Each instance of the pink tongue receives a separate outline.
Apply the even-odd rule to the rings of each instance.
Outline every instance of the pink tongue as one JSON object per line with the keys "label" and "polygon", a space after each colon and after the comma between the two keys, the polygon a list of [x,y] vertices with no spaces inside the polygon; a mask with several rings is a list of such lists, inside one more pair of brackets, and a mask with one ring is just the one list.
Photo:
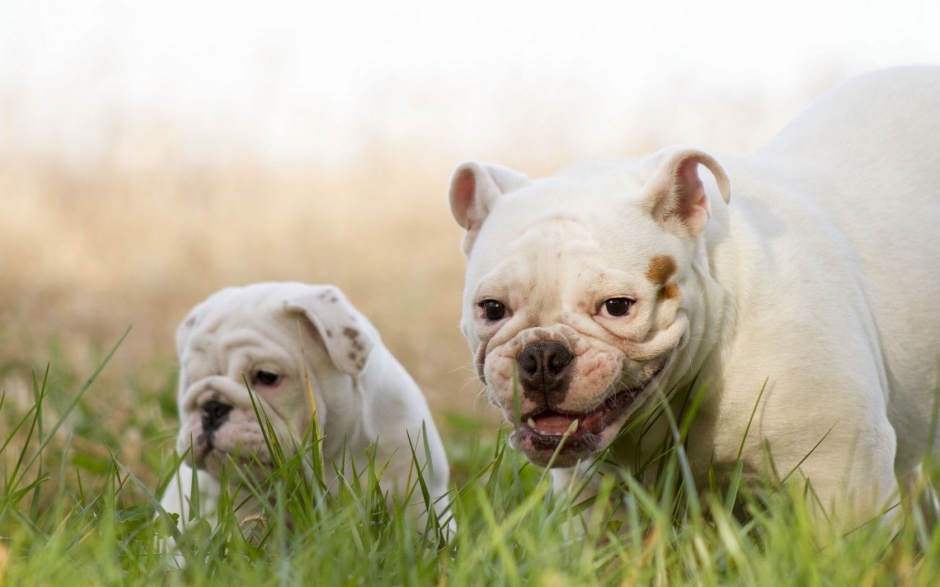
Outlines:
{"label": "pink tongue", "polygon": [[565,433],[571,425],[573,421],[578,418],[573,416],[555,413],[537,415],[533,419],[535,425],[534,429],[541,434],[554,435],[561,435]]}

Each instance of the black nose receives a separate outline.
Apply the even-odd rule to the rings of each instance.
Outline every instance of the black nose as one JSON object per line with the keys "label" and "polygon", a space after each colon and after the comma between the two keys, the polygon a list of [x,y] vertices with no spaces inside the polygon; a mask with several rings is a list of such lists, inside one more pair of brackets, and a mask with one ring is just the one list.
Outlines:
{"label": "black nose", "polygon": [[214,432],[225,420],[233,407],[211,399],[202,406],[202,426],[204,432]]}
{"label": "black nose", "polygon": [[565,393],[570,374],[568,367],[575,357],[563,344],[555,342],[539,342],[527,345],[517,357],[520,382],[525,390],[539,390],[545,392],[556,392]]}

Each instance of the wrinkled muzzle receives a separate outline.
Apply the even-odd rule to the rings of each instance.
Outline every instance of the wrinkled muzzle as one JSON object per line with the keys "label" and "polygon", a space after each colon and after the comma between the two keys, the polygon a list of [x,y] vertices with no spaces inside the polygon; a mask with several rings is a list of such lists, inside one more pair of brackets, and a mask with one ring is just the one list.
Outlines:
{"label": "wrinkled muzzle", "polygon": [[668,351],[640,360],[633,360],[615,347],[561,325],[554,330],[534,328],[519,334],[514,340],[495,349],[486,358],[488,394],[515,428],[511,437],[513,445],[524,453],[530,461],[541,466],[567,467],[595,454],[610,444],[637,405],[659,387],[673,353]]}
{"label": "wrinkled muzzle", "polygon": [[177,442],[177,449],[180,454],[189,454],[191,466],[217,474],[219,464],[231,458],[245,464],[256,462],[266,465],[271,464],[271,457],[259,417],[268,421],[275,432],[276,438],[285,453],[292,454],[299,439],[295,438],[283,419],[261,395],[255,393],[250,395],[243,382],[236,382],[226,377],[214,376],[198,381],[187,388],[180,403],[182,424]]}

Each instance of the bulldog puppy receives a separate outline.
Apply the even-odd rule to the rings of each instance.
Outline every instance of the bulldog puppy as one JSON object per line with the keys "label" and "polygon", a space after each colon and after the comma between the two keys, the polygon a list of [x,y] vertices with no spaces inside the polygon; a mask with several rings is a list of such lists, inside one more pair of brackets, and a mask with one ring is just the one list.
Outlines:
{"label": "bulldog puppy", "polygon": [[[293,283],[263,283],[221,290],[194,308],[178,329],[176,340],[180,366],[178,405],[181,423],[176,450],[187,457],[160,501],[166,512],[179,514],[179,528],[189,522],[194,473],[198,479],[200,513],[214,523],[215,507],[220,491],[219,464],[227,462],[254,469],[270,467],[272,460],[251,400],[268,419],[288,459],[304,448],[300,445],[310,426],[313,410],[308,391],[308,381],[312,390],[321,437],[327,485],[333,484],[338,474],[352,475],[352,459],[357,456],[356,471],[365,471],[366,451],[375,444],[375,472],[384,471],[379,484],[393,498],[400,498],[417,479],[415,468],[422,470],[438,513],[447,518],[449,469],[442,443],[425,399],[416,383],[386,348],[374,326],[351,305],[336,286]],[[242,520],[261,511],[260,504],[250,502],[236,512]],[[413,504],[420,525],[425,524],[426,504]],[[241,478],[233,472],[229,477],[238,482]],[[336,472],[330,459],[343,469]],[[421,500],[419,489],[414,499]]]}
{"label": "bulldog puppy", "polygon": [[[940,445],[935,425],[940,344],[940,79],[938,67],[910,67],[868,74],[831,91],[763,148],[745,157],[713,154],[692,148],[670,148],[636,160],[586,165],[538,181],[499,166],[468,162],[455,169],[449,195],[452,214],[466,232],[461,246],[468,259],[462,326],[489,398],[516,427],[511,441],[536,465],[554,464],[556,485],[567,486],[574,469],[610,447],[609,458],[626,466],[650,461],[669,432],[665,417],[644,434],[624,425],[646,411],[669,406],[678,415],[692,393],[707,389],[687,439],[688,456],[695,479],[705,489],[710,469],[721,481],[741,458],[748,479],[768,475],[812,482],[817,508],[851,526],[869,520],[897,501],[899,484],[915,487],[921,460]],[[925,494],[925,507],[934,507],[933,494]]]}

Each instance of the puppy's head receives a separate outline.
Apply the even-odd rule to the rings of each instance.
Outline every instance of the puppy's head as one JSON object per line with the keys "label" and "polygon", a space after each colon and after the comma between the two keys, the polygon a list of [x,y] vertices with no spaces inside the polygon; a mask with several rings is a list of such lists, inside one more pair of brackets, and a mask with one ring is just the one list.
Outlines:
{"label": "puppy's head", "polygon": [[[703,327],[706,301],[700,279],[708,270],[704,263],[702,238],[713,210],[708,191],[729,199],[729,185],[724,171],[714,159],[701,151],[685,149],[663,152],[644,160],[625,164],[593,165],[536,181],[504,168],[470,162],[457,168],[451,182],[450,201],[455,220],[467,231],[462,244],[468,260],[462,327],[475,355],[477,374],[486,385],[488,396],[516,426],[512,441],[536,464],[546,465],[557,451],[556,466],[569,466],[606,448],[631,414],[658,389],[664,391],[681,376],[688,343],[698,337]],[[711,172],[707,190],[698,174],[700,164]]]}
{"label": "puppy's head", "polygon": [[356,311],[336,287],[291,283],[264,283],[222,290],[192,309],[177,331],[177,349],[180,362],[179,394],[180,432],[176,448],[182,454],[190,450],[193,466],[217,473],[218,463],[231,458],[243,463],[256,460],[267,466],[272,461],[254,407],[270,421],[282,447],[289,453],[295,450],[311,423],[312,408],[309,397],[307,377],[313,390],[320,427],[325,430],[331,410],[353,409],[352,379],[365,369],[378,336],[367,320]]}

